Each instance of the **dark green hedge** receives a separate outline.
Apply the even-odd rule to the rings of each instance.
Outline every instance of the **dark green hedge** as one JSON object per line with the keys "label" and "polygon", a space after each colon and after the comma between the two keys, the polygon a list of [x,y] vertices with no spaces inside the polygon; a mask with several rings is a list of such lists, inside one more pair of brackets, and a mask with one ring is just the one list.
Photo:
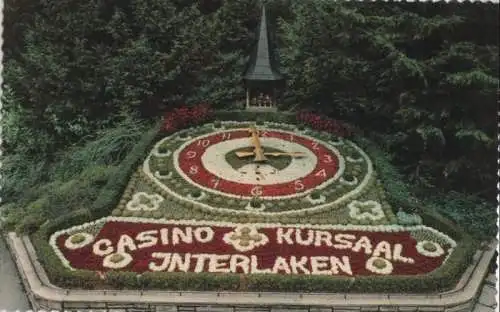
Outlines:
{"label": "dark green hedge", "polygon": [[[457,246],[445,265],[428,274],[416,276],[350,277],[311,276],[302,275],[291,276],[264,274],[243,276],[235,274],[181,273],[158,273],[146,272],[138,280],[136,272],[109,272],[106,284],[106,288],[123,289],[146,289],[216,291],[232,290],[251,291],[318,292],[431,292],[447,290],[455,285],[470,262],[474,251],[474,241],[458,227],[434,212],[427,210],[414,199],[402,179],[391,165],[385,155],[367,140],[360,139],[356,142],[370,154],[391,203],[395,207],[401,206],[411,210],[418,210],[424,220],[424,224],[431,226],[453,237],[457,242]],[[108,215],[115,205],[130,177],[154,141],[158,139],[155,129],[147,133],[122,163],[122,170],[107,183],[97,201],[88,209],[78,210],[43,225],[32,237],[35,246],[39,255],[39,259],[43,263],[52,282],[62,287],[91,289],[103,283],[94,272],[78,270],[70,271],[63,267],[48,242],[50,235],[55,231]],[[217,118],[229,120],[252,120],[248,115],[241,118],[242,112],[220,112]],[[284,117],[279,114],[260,114],[254,116],[269,116],[270,120],[277,121],[278,116],[282,118],[293,118],[290,113]]]}

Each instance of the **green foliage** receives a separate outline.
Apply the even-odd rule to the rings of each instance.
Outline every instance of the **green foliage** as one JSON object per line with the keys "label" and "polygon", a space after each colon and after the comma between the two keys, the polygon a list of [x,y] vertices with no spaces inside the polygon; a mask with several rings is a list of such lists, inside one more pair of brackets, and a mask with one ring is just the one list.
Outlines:
{"label": "green foliage", "polygon": [[374,4],[316,1],[312,4],[296,1],[291,4],[288,17],[279,19],[280,32],[282,39],[282,63],[289,78],[287,96],[304,107],[313,108],[359,125],[368,133],[381,132],[388,148],[397,156],[395,160],[406,169],[404,173],[410,176],[412,183],[432,189],[470,191],[487,195],[493,202],[495,173],[494,150],[495,121],[492,117],[497,109],[495,102],[498,74],[497,31],[483,35],[471,32],[475,25],[497,30],[495,11],[491,6],[462,6],[455,4],[446,7],[421,4]]}
{"label": "green foliage", "polygon": [[[271,1],[268,5],[276,40],[280,49],[282,69],[288,78],[284,108],[312,108],[363,127],[367,133],[382,132],[387,145],[415,184],[435,189],[477,192],[493,201],[495,172],[494,148],[496,99],[498,76],[497,31],[477,32],[472,29],[497,29],[497,13],[492,5],[455,4],[430,6],[424,3],[373,4],[318,1],[312,3],[296,1]],[[119,120],[121,111],[149,119],[170,106],[207,101],[219,108],[229,109],[241,106],[244,93],[241,76],[251,49],[260,12],[260,1],[252,0],[186,2],[140,1],[121,3],[86,3],[70,0],[55,6],[48,3],[34,4],[7,0],[5,77],[9,84],[4,95],[5,123],[4,140],[7,151],[39,157],[28,161],[40,163],[46,158],[104,127],[109,128]],[[42,170],[25,174],[46,175]]]}
{"label": "green foliage", "polygon": [[159,123],[157,125],[147,132],[143,134],[141,138],[120,165],[120,170],[115,171],[114,175],[108,179],[102,190],[94,202],[90,205],[90,210],[96,219],[109,215],[112,210],[114,209],[133,173],[147,154],[147,152],[152,146],[157,136],[159,129]]}
{"label": "green foliage", "polygon": [[[413,187],[411,192],[409,187],[405,182],[404,176],[398,172],[394,166],[389,162],[390,158],[387,154],[375,145],[367,140],[362,138],[357,138],[356,143],[361,147],[370,155],[376,171],[383,184],[387,199],[394,209],[402,208],[405,213],[417,213],[422,219],[424,224],[437,229],[459,240],[465,235],[464,230],[468,234],[479,240],[489,239],[494,236],[497,230],[496,223],[496,212],[490,203],[473,196],[467,196],[453,192],[448,193],[434,192],[433,193],[423,192],[420,199],[413,194],[418,188]],[[451,217],[451,221],[443,216]]]}

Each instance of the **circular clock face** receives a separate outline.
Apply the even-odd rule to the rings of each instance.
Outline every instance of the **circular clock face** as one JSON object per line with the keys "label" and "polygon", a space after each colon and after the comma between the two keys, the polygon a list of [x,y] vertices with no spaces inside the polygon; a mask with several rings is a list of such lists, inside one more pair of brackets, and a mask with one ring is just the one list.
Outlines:
{"label": "circular clock face", "polygon": [[334,205],[339,205],[360,192],[370,181],[372,169],[370,160],[359,148],[351,142],[309,130],[298,131],[293,125],[275,124],[269,123],[257,129],[251,127],[249,123],[228,122],[216,129],[210,124],[172,134],[157,142],[151,153],[144,162],[143,171],[145,175],[162,195],[188,207],[194,206],[211,211],[218,210],[228,210],[248,213],[283,214],[309,209],[329,209]]}
{"label": "circular clock face", "polygon": [[206,191],[231,197],[246,198],[258,196],[264,199],[285,198],[301,196],[315,188],[331,183],[337,179],[342,170],[342,159],[337,150],[306,136],[284,131],[273,130],[261,131],[259,139],[266,160],[262,162],[255,162],[256,155],[251,136],[248,129],[232,129],[197,137],[186,142],[174,152],[173,159],[175,167],[180,175],[189,182]]}

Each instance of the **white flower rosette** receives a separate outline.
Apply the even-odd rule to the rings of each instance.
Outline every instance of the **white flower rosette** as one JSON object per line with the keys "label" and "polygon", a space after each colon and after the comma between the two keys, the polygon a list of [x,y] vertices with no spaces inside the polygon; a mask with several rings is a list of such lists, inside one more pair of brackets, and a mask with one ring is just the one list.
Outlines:
{"label": "white flower rosette", "polygon": [[[393,269],[393,264],[388,260],[384,258],[378,257],[371,257],[367,260],[366,265],[366,269],[374,273],[382,275],[388,275],[392,273]],[[384,262],[385,266],[380,268],[374,265],[375,261]]]}
{"label": "white flower rosette", "polygon": [[[67,249],[72,250],[80,249],[81,248],[86,246],[94,241],[94,236],[91,234],[83,232],[79,232],[69,236],[65,241],[64,245]],[[75,237],[80,237],[84,238],[82,240],[78,242],[73,241],[77,238]]]}
{"label": "white flower rosette", "polygon": [[[117,253],[112,253],[104,257],[103,262],[103,267],[113,269],[120,269],[125,267],[131,263],[133,259],[131,255],[127,253],[123,252],[115,252]],[[123,258],[119,261],[113,261],[113,257],[117,257],[115,256],[120,256]]]}
{"label": "white flower rosette", "polygon": [[[425,256],[430,257],[438,257],[442,256],[445,252],[441,245],[435,242],[424,240],[425,241],[420,241],[416,244],[416,248],[417,252]],[[431,245],[436,249],[433,251],[427,250],[424,245]]]}
{"label": "white flower rosette", "polygon": [[[381,204],[376,201],[370,200],[362,202],[355,200],[348,204],[349,212],[350,217],[358,220],[369,219],[374,221],[382,219],[385,215],[382,208]],[[363,207],[371,207],[370,212],[361,212]]]}
{"label": "white flower rosette", "polygon": [[224,235],[223,240],[226,244],[231,245],[237,250],[241,252],[245,252],[253,249],[257,247],[262,246],[268,243],[269,241],[268,237],[264,234],[259,232],[255,226],[247,225],[243,225],[237,227],[232,231]]}
{"label": "white flower rosette", "polygon": [[[134,194],[132,199],[126,204],[126,208],[131,211],[153,211],[158,209],[160,204],[164,199],[161,195],[157,194],[150,194],[143,192],[139,192]],[[146,198],[148,203],[142,203],[140,198]]]}

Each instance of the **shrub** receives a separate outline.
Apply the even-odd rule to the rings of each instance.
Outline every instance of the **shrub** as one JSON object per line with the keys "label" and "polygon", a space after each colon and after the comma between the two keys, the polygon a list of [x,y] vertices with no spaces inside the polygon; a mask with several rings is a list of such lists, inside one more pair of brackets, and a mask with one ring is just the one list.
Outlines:
{"label": "shrub", "polygon": [[42,223],[44,222],[44,219],[43,219],[39,217],[38,218],[32,215],[27,215],[17,227],[16,232],[25,234],[29,235],[37,231]]}
{"label": "shrub", "polygon": [[96,219],[109,215],[111,211],[117,204],[132,175],[135,171],[137,167],[147,154],[147,150],[152,147],[154,141],[157,137],[158,130],[158,126],[156,126],[144,134],[141,139],[123,161],[120,165],[120,170],[116,170],[111,177],[110,177],[97,198],[91,206],[90,210]]}

